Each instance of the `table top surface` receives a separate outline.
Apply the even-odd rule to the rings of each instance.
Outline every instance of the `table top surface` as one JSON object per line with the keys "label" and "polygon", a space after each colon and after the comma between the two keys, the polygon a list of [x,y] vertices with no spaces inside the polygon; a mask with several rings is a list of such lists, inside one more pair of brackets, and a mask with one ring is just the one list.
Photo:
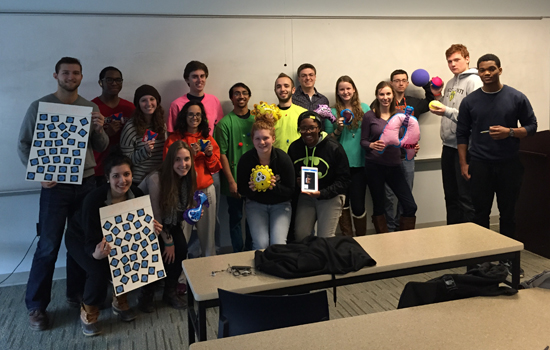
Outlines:
{"label": "table top surface", "polygon": [[[500,234],[472,223],[418,229],[414,230],[355,237],[357,241],[373,259],[377,262],[376,266],[363,268],[359,271],[336,276],[337,279],[410,268],[505,253],[515,252],[523,250],[523,244]],[[251,293],[302,285],[331,280],[331,275],[323,275],[294,279],[284,279],[256,271],[254,275],[243,277],[236,277],[226,272],[219,272],[212,276],[212,272],[227,269],[228,265],[235,266],[254,266],[254,251],[244,252],[193,259],[183,260],[183,269],[189,284],[189,289],[197,301],[214,300],[218,298],[217,288],[240,293]]]}
{"label": "table top surface", "polygon": [[535,288],[521,291],[513,296],[479,297],[345,318],[323,322],[197,343],[191,345],[190,350],[223,349],[228,350],[237,349],[241,350],[265,348],[268,343],[270,350],[287,349],[377,349],[381,350],[410,349],[524,349],[543,350],[550,345],[548,330],[550,323],[550,290]]}

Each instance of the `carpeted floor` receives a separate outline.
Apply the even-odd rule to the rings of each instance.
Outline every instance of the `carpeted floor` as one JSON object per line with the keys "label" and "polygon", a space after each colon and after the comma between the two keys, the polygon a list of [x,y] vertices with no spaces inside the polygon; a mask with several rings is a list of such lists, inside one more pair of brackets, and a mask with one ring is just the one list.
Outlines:
{"label": "carpeted floor", "polygon": [[[51,329],[43,332],[36,332],[29,329],[27,312],[24,303],[25,285],[13,286],[0,288],[0,350],[63,349],[123,349],[142,350],[187,349],[187,312],[171,309],[162,302],[160,293],[156,298],[156,311],[151,314],[138,313],[138,317],[135,321],[128,323],[119,322],[109,307],[101,311],[100,321],[103,327],[103,335],[89,338],[82,334],[79,321],[79,310],[71,308],[65,303],[65,280],[54,281],[52,293],[52,301],[48,309]],[[408,281],[425,281],[439,276],[445,273],[464,273],[466,269],[453,269],[346,286],[338,288],[338,304],[334,306],[331,289],[327,290],[329,294],[330,318],[334,319],[395,309],[404,286]],[[526,251],[522,255],[522,266],[525,270],[525,280],[544,270],[550,269],[550,260]],[[207,310],[208,339],[217,338],[217,329],[218,315],[217,308]],[[136,293],[130,293],[130,303],[135,306]]]}

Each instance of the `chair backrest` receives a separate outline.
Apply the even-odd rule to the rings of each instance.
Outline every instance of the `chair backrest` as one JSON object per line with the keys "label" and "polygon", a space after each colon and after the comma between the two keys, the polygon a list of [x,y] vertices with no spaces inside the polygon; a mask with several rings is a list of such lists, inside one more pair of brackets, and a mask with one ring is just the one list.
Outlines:
{"label": "chair backrest", "polygon": [[329,320],[327,294],[325,290],[306,294],[283,296],[271,296],[240,294],[218,289],[219,299],[219,323],[218,338],[222,338],[232,336],[317,322]]}

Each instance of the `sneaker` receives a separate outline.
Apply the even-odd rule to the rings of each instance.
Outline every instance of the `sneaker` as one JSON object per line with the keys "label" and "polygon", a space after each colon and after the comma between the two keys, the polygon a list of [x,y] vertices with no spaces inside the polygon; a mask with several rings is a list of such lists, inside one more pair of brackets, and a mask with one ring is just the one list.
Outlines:
{"label": "sneaker", "polygon": [[49,322],[47,314],[45,311],[38,309],[29,312],[29,327],[33,330],[38,331],[42,331],[48,329],[49,326]]}

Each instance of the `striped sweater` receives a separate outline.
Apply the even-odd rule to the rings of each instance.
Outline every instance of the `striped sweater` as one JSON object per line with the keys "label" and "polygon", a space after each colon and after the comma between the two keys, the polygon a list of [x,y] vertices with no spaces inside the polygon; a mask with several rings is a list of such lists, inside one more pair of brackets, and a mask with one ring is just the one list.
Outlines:
{"label": "striped sweater", "polygon": [[133,164],[133,183],[139,185],[148,173],[156,169],[163,162],[163,152],[166,135],[159,135],[155,141],[153,150],[149,150],[146,143],[142,141],[143,135],[138,135],[132,119],[124,127],[121,134],[120,144],[122,152],[132,160]]}

